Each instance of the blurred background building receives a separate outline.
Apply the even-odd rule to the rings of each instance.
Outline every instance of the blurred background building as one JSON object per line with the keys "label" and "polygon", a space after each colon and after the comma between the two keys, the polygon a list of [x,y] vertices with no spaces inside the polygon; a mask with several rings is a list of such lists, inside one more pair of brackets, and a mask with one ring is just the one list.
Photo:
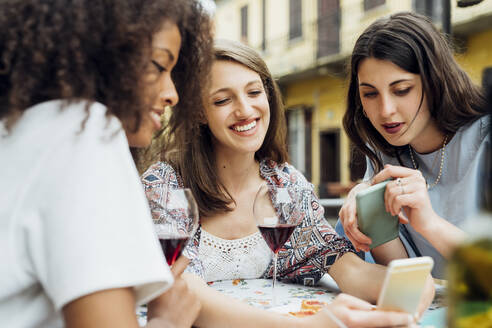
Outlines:
{"label": "blurred background building", "polygon": [[319,0],[216,0],[215,21],[216,37],[237,40],[249,45],[258,50],[279,82],[285,102],[289,136],[289,152],[292,164],[304,173],[317,188],[320,198],[336,198],[344,195],[354,182],[362,177],[365,170],[365,159],[351,150],[351,146],[342,126],[342,119],[345,109],[347,65],[354,43],[363,30],[377,18],[401,11],[413,11],[430,16],[437,26],[450,34],[457,51],[456,58],[477,84],[481,84],[484,68],[492,66],[492,0]]}

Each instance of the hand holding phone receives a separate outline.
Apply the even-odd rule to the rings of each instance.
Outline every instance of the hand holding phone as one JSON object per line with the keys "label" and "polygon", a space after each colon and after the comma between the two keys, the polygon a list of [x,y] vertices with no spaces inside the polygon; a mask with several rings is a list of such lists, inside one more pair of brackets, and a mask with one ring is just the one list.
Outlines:
{"label": "hand holding phone", "polygon": [[393,216],[389,213],[386,210],[384,202],[384,194],[388,181],[384,181],[359,192],[356,196],[356,207],[359,230],[366,235],[371,238],[372,242],[369,249],[371,249],[396,238],[399,236],[399,223],[398,216]]}
{"label": "hand holding phone", "polygon": [[381,310],[392,311],[404,311],[414,316],[417,314],[417,310],[423,293],[427,278],[431,271],[434,263],[431,257],[426,256],[416,258],[400,259],[391,261],[388,266],[387,271],[377,303],[377,308]]}

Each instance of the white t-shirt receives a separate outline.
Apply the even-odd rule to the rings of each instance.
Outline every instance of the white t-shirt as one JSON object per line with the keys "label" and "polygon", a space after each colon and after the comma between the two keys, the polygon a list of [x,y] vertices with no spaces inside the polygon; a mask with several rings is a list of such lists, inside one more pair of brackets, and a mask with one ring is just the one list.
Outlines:
{"label": "white t-shirt", "polygon": [[[133,287],[139,305],[159,295],[169,287],[173,280],[154,233],[149,208],[135,167],[130,154],[126,137],[119,121],[113,116],[109,121],[105,115],[106,107],[94,102],[89,109],[86,102],[78,102],[61,109],[62,101],[56,100],[36,105],[25,112],[7,136],[4,126],[4,122],[0,122],[0,327],[63,327],[61,308],[69,302],[90,293],[111,288]],[[82,122],[88,117],[84,128]]]}

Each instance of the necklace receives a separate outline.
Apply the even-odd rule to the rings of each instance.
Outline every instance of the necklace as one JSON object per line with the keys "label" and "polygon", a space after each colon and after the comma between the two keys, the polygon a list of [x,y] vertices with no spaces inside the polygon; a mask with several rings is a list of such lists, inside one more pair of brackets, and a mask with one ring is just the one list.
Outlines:
{"label": "necklace", "polygon": [[[446,135],[445,135],[442,147],[441,148],[441,157],[439,171],[438,175],[434,183],[430,184],[430,186],[427,182],[427,189],[431,189],[439,183],[442,173],[443,166],[444,164],[445,152],[445,148],[448,136]],[[413,151],[412,147],[409,145],[409,150],[412,163],[414,169],[418,169],[413,155]]]}

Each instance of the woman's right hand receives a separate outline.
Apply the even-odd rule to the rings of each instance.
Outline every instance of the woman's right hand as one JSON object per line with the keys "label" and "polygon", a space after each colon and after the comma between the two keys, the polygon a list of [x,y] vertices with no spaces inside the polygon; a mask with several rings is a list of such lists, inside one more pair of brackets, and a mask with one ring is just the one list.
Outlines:
{"label": "woman's right hand", "polygon": [[171,268],[174,278],[174,283],[167,291],[152,301],[148,305],[148,319],[153,319],[148,321],[147,328],[160,327],[164,327],[183,328],[192,326],[200,312],[201,308],[201,304],[198,298],[193,291],[189,288],[187,283],[181,276],[190,261],[185,256],[181,255]]}
{"label": "woman's right hand", "polygon": [[372,241],[369,237],[365,235],[358,229],[356,207],[356,197],[357,193],[371,186],[370,182],[362,182],[352,188],[347,197],[339,213],[339,217],[344,229],[346,235],[355,247],[357,251],[363,250],[363,251],[367,252],[371,249],[369,247]]}
{"label": "woman's right hand", "polygon": [[[407,313],[401,312],[395,312],[375,310],[374,306],[367,302],[347,294],[339,294],[326,308],[321,310],[315,315],[306,319],[307,323],[306,327],[316,327],[320,326],[327,327],[341,327],[339,322],[343,323],[346,327],[354,328],[373,327],[388,327],[399,326],[414,327],[414,320],[412,316]],[[324,325],[319,325],[321,321]]]}

